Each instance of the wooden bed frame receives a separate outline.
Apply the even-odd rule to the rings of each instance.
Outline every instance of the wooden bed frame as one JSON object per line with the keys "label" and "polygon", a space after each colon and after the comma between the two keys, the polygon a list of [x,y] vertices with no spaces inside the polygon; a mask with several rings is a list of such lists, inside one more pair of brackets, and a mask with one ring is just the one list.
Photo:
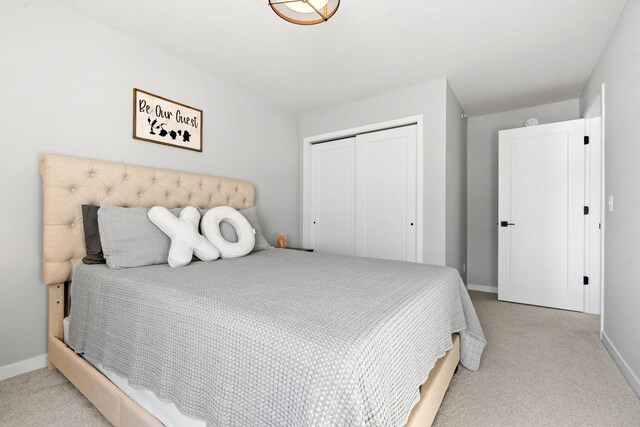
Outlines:
{"label": "wooden bed frame", "polygon": [[[40,169],[43,180],[44,210],[44,281],[48,288],[48,346],[49,368],[59,370],[103,415],[113,425],[119,427],[163,426],[159,421],[122,391],[95,368],[63,342],[63,322],[67,309],[67,284],[70,279],[72,265],[86,255],[81,210],[81,204],[107,204],[129,207],[148,207],[159,205],[170,208],[191,205],[205,209],[226,204],[237,209],[252,207],[254,200],[254,186],[246,181],[71,157],[54,155],[43,155]],[[453,348],[438,360],[421,389],[421,398],[412,411],[407,423],[409,427],[431,426],[461,357],[459,335],[453,334]]]}

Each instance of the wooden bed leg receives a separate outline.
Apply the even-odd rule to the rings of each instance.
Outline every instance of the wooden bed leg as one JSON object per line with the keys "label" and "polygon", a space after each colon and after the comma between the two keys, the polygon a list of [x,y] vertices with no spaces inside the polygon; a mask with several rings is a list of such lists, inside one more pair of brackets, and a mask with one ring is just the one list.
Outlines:
{"label": "wooden bed leg", "polygon": [[[48,335],[56,338],[62,340],[63,338],[64,302],[65,301],[64,297],[65,285],[63,284],[53,284],[48,286],[48,296],[49,300],[48,305]],[[49,355],[48,369],[55,369],[55,366],[51,362],[51,358]]]}

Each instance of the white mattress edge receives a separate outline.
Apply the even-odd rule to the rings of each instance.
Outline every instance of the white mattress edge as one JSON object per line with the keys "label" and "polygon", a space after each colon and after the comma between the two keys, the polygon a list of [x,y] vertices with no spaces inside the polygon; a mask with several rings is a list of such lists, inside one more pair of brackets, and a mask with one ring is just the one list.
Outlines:
{"label": "white mattress edge", "polygon": [[69,346],[68,339],[69,318],[68,316],[63,319],[63,342],[68,346]]}

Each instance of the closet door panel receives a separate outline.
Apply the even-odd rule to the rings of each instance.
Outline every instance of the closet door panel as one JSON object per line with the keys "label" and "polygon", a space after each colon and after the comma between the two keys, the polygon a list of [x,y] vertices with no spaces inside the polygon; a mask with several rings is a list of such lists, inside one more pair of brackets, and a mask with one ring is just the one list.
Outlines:
{"label": "closet door panel", "polygon": [[355,188],[355,138],[341,140],[317,144],[312,146],[312,187],[311,191],[312,233],[313,249],[318,252],[345,255],[354,255]]}
{"label": "closet door panel", "polygon": [[356,136],[356,189],[355,252],[357,256],[416,262],[416,169],[417,165],[416,150],[416,133],[415,126],[411,126],[364,134]]}

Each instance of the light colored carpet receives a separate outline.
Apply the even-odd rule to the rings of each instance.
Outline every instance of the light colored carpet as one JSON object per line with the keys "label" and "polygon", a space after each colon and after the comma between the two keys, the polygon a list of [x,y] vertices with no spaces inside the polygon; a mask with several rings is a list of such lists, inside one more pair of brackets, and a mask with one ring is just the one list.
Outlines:
{"label": "light colored carpet", "polygon": [[496,301],[496,295],[477,292],[470,292],[488,342],[479,371],[473,372],[460,368],[454,377],[434,425],[439,426],[510,426],[640,426],[640,400],[620,372],[599,339],[599,316]]}
{"label": "light colored carpet", "polygon": [[[590,315],[501,302],[497,301],[495,295],[472,292],[472,297],[489,343],[485,351],[480,370],[474,373],[461,368],[455,376],[435,422],[435,426],[640,426],[640,402],[598,339],[598,318]],[[56,371],[43,369],[0,382],[0,426],[108,426],[108,423],[82,395]]]}

